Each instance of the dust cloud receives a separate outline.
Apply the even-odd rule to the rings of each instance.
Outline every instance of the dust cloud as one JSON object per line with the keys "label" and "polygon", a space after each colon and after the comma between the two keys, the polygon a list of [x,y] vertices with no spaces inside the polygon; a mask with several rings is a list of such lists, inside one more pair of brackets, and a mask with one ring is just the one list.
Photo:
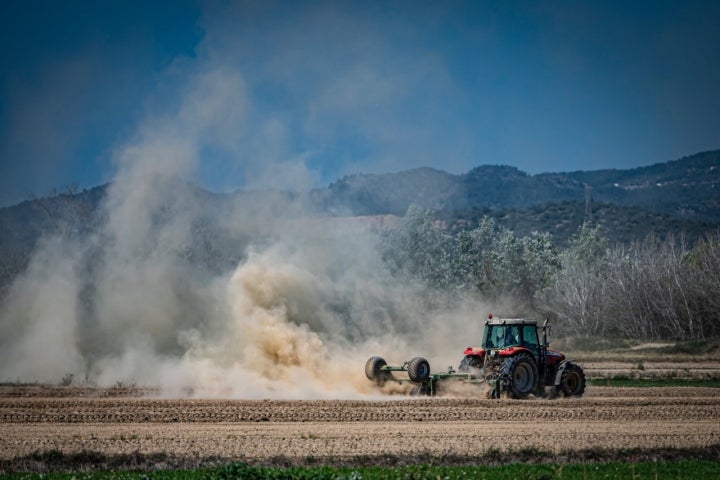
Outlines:
{"label": "dust cloud", "polygon": [[[261,171],[264,185],[272,168],[264,157],[253,161],[243,153],[241,142],[221,140],[233,137],[228,125],[242,125],[245,110],[252,107],[243,92],[241,73],[209,65],[192,75],[174,110],[149,117],[130,140],[115,149],[117,172],[100,207],[98,224],[89,235],[56,235],[41,239],[26,271],[17,278],[0,305],[0,381],[58,383],[72,375],[73,382],[100,386],[131,385],[161,387],[164,395],[239,398],[370,398],[382,393],[363,376],[365,359],[380,354],[392,365],[422,354],[438,371],[457,364],[469,338],[478,338],[486,308],[466,299],[450,298],[392,276],[381,257],[379,233],[362,221],[317,217],[295,196],[260,194],[256,203],[251,190],[211,215],[230,243],[243,244],[241,255],[232,265],[210,266],[197,257],[209,254],[198,241],[208,214],[203,194],[181,179],[192,178],[202,152],[210,147],[241,162],[261,162],[263,167],[249,167],[247,171]],[[282,169],[307,179],[313,176],[300,159],[282,160]]]}

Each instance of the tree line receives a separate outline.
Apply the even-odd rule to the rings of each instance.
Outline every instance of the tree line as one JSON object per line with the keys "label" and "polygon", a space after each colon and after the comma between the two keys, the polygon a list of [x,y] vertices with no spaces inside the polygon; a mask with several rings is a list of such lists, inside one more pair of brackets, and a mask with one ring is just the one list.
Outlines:
{"label": "tree line", "polygon": [[641,340],[697,340],[720,336],[720,231],[709,234],[691,243],[681,234],[660,238],[651,235],[630,243],[612,243],[602,235],[600,227],[584,223],[570,240],[567,248],[560,249],[554,244],[550,234],[537,232],[521,237],[487,217],[481,218],[477,227],[451,235],[429,210],[411,207],[398,228],[385,231],[382,238],[383,259],[395,275],[420,281],[432,288],[459,295],[470,294],[500,306],[506,316],[533,316],[550,319],[566,332],[583,336],[619,336]]}

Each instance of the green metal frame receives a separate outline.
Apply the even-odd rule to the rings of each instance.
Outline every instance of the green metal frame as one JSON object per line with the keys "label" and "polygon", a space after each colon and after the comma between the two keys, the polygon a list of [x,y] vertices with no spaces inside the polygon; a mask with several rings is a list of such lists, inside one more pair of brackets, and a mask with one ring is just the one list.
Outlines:
{"label": "green metal frame", "polygon": [[440,380],[456,379],[464,383],[479,384],[486,383],[490,385],[496,392],[497,397],[499,397],[500,382],[493,379],[489,380],[484,378],[478,377],[468,373],[461,373],[457,372],[450,366],[446,372],[433,373],[425,382],[417,382],[407,378],[399,378],[393,375],[392,372],[407,372],[408,362],[404,362],[402,366],[397,366],[385,365],[378,370],[390,373],[388,381],[393,381],[399,383],[411,383],[416,385],[429,386],[429,395],[433,397],[436,393],[436,385]]}

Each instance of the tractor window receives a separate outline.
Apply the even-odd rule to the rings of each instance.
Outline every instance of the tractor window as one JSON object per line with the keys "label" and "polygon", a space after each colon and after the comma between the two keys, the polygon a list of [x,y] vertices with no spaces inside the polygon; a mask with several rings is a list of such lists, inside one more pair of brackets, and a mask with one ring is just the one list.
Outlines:
{"label": "tractor window", "polygon": [[539,357],[540,352],[538,339],[537,334],[537,328],[533,325],[525,325],[523,329],[523,346],[524,346],[531,350],[536,357]]}
{"label": "tractor window", "polygon": [[498,332],[500,331],[499,327],[486,326],[484,342],[485,347],[489,349],[497,347],[496,342],[497,342]]}
{"label": "tractor window", "polygon": [[504,347],[505,333],[505,327],[501,325],[488,325],[486,328],[486,335],[485,342],[486,348],[490,349],[495,348],[500,348]]}
{"label": "tractor window", "polygon": [[491,349],[494,348],[502,348],[516,345],[520,345],[520,333],[519,326],[511,325],[506,326],[502,325],[487,326],[485,341],[485,348]]}
{"label": "tractor window", "polygon": [[538,341],[536,327],[533,325],[525,325],[523,332],[523,344],[527,346],[537,346],[539,342]]}
{"label": "tractor window", "polygon": [[510,326],[506,328],[505,346],[509,346],[520,345],[520,330],[518,326]]}

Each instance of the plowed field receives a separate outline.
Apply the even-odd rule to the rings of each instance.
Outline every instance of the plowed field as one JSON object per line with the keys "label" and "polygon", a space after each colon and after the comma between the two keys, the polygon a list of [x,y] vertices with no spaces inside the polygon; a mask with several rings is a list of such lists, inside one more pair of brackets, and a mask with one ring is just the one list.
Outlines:
{"label": "plowed field", "polygon": [[153,390],[106,391],[7,387],[0,389],[0,460],[9,461],[37,452],[56,451],[68,454],[90,450],[108,455],[161,453],[176,457],[204,458],[212,457],[262,463],[280,457],[299,463],[310,458],[340,461],[353,458],[413,455],[481,457],[491,451],[512,451],[534,449],[550,452],[635,449],[702,448],[720,445],[720,396],[717,389],[684,387],[668,388],[628,388],[590,387],[583,398],[544,400],[503,400],[435,398],[376,401],[268,401],[169,399],[152,398]]}

